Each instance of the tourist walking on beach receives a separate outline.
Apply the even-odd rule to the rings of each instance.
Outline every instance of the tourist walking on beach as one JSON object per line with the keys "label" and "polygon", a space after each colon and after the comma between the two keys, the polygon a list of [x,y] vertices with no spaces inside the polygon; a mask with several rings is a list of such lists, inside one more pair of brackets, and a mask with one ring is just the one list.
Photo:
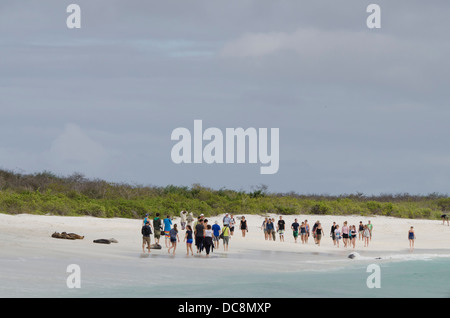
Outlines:
{"label": "tourist walking on beach", "polygon": [[353,247],[354,249],[355,247],[355,246],[357,234],[356,226],[354,225],[353,224],[350,232],[351,236],[351,243]]}
{"label": "tourist walking on beach", "polygon": [[240,223],[240,228],[242,232],[242,237],[245,237],[246,232],[248,232],[248,226],[247,221],[246,221],[244,216],[242,216]]}
{"label": "tourist walking on beach", "polygon": [[192,230],[194,219],[194,217],[192,212],[191,212],[187,215],[186,219],[187,225],[189,225],[191,228]]}
{"label": "tourist walking on beach", "polygon": [[347,221],[345,221],[342,228],[342,235],[344,246],[344,247],[348,247],[347,246],[349,235],[349,227],[347,225]]}
{"label": "tourist walking on beach", "polygon": [[295,242],[296,243],[297,243],[297,239],[299,234],[299,228],[300,226],[297,220],[297,217],[294,221],[294,223],[292,223],[291,228],[293,230],[293,234]]}
{"label": "tourist walking on beach", "polygon": [[310,227],[307,220],[304,221],[305,223],[306,234],[305,239],[305,243],[308,243],[308,241],[310,234]]}
{"label": "tourist walking on beach", "polygon": [[305,244],[306,242],[307,237],[306,228],[305,222],[301,222],[303,223],[300,226],[300,233],[302,244]]}
{"label": "tourist walking on beach", "polygon": [[[204,219],[203,222],[204,230],[206,230],[208,225],[209,220],[208,219]],[[204,238],[204,235],[203,236]]]}
{"label": "tourist walking on beach", "polygon": [[174,224],[173,228],[169,231],[170,241],[171,245],[168,249],[168,253],[170,253],[170,251],[173,247],[173,255],[175,255],[176,248],[177,244],[177,240],[179,242],[180,240],[178,234],[177,224]]}
{"label": "tourist walking on beach", "polygon": [[188,256],[190,251],[192,256],[194,255],[193,252],[192,248],[193,238],[193,233],[191,225],[186,225],[186,230],[185,237],[184,241],[186,242],[187,254]]}
{"label": "tourist walking on beach", "polygon": [[230,236],[233,236],[235,228],[236,222],[234,217],[232,213],[230,216],[229,229],[230,227]]}
{"label": "tourist walking on beach", "polygon": [[335,228],[336,230],[336,222],[333,222],[333,223],[330,230],[330,236],[332,239],[334,245],[336,245]]}
{"label": "tourist walking on beach", "polygon": [[365,227],[362,222],[363,221],[360,221],[358,231],[359,240],[364,240],[364,233]]}
{"label": "tourist walking on beach", "polygon": [[414,240],[416,239],[415,234],[413,227],[414,226],[411,226],[409,231],[408,232],[408,236],[410,251],[413,251],[414,247]]}
{"label": "tourist walking on beach", "polygon": [[266,217],[262,224],[261,228],[263,229],[265,240],[268,240],[267,227],[268,218]]}
{"label": "tourist walking on beach", "polygon": [[170,241],[170,232],[172,224],[172,221],[169,215],[168,214],[164,220],[164,226],[165,240],[165,244],[167,248],[168,246],[168,241]]}
{"label": "tourist walking on beach", "polygon": [[280,242],[282,241],[284,242],[285,223],[285,222],[282,218],[282,216],[280,216],[279,219],[277,226],[277,232],[279,233],[280,241]]}
{"label": "tourist walking on beach", "polygon": [[368,247],[370,239],[370,232],[367,225],[365,225],[364,228],[363,233],[364,243],[364,247]]}
{"label": "tourist walking on beach", "polygon": [[155,241],[159,246],[161,232],[162,228],[162,225],[160,217],[159,218],[160,214],[158,213],[156,213],[156,215],[154,219],[153,220],[154,235]]}
{"label": "tourist walking on beach", "polygon": [[266,230],[268,239],[271,240],[272,240],[272,233],[274,230],[274,224],[272,222],[271,218],[268,218],[266,225]]}
{"label": "tourist walking on beach", "polygon": [[219,247],[220,237],[221,229],[219,225],[218,226],[218,221],[215,221],[215,223],[212,227],[213,232],[213,236],[214,248],[218,249]]}
{"label": "tourist walking on beach", "polygon": [[317,225],[315,229],[315,240],[317,245],[320,246],[320,242],[323,234],[323,229],[320,222],[315,224],[317,224]]}
{"label": "tourist walking on beach", "polygon": [[369,220],[367,225],[370,233],[370,241],[372,238],[373,224],[372,224],[370,220]]}
{"label": "tourist walking on beach", "polygon": [[148,251],[149,254],[150,252],[150,236],[152,233],[149,220],[148,222],[147,220],[146,223],[142,226],[141,231],[142,236],[143,234],[143,239],[142,248],[144,254],[145,252],[145,245],[147,245]]}
{"label": "tourist walking on beach", "polygon": [[445,221],[447,221],[447,225],[450,226],[449,222],[449,218],[447,214],[443,214],[442,216],[441,214],[441,217],[443,221],[443,225],[445,225]]}
{"label": "tourist walking on beach", "polygon": [[336,224],[334,232],[335,238],[336,246],[339,247],[339,242],[341,238],[341,231],[338,224],[337,226]]}
{"label": "tourist walking on beach", "polygon": [[199,216],[197,226],[196,224],[194,232],[195,234],[195,242],[197,249],[197,253],[201,253],[203,249],[203,243],[204,231],[203,218],[202,220]]}
{"label": "tourist walking on beach", "polygon": [[313,225],[312,231],[313,237],[315,244],[317,244],[316,233],[316,229],[319,223],[319,221],[315,221],[317,222]]}
{"label": "tourist walking on beach", "polygon": [[229,237],[230,233],[228,224],[225,224],[222,231],[222,235],[224,248],[224,251],[228,251],[229,239]]}
{"label": "tourist walking on beach", "polygon": [[206,255],[209,256],[210,251],[212,252],[214,248],[214,244],[212,239],[213,235],[213,233],[211,225],[207,225],[206,229],[205,230],[204,244],[205,246]]}
{"label": "tourist walking on beach", "polygon": [[187,212],[184,210],[183,209],[180,213],[180,219],[181,229],[184,230],[185,230],[186,225],[187,221],[186,222],[187,216]]}
{"label": "tourist walking on beach", "polygon": [[143,220],[142,226],[143,226],[147,223],[149,214],[145,214],[145,216]]}
{"label": "tourist walking on beach", "polygon": [[229,227],[231,219],[232,218],[230,218],[228,213],[227,212],[223,219],[223,226],[228,225]]}

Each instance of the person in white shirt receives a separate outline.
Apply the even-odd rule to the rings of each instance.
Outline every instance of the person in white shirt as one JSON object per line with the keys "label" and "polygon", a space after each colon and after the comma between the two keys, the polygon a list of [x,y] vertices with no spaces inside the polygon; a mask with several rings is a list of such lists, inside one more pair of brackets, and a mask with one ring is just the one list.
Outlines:
{"label": "person in white shirt", "polygon": [[184,230],[185,230],[186,224],[187,212],[184,210],[180,212],[180,217],[181,229]]}
{"label": "person in white shirt", "polygon": [[207,227],[204,232],[205,237],[204,238],[205,242],[204,240],[205,245],[204,246],[206,251],[206,255],[209,256],[210,251],[212,252],[214,248],[213,239],[212,241],[213,231],[211,225],[208,224]]}

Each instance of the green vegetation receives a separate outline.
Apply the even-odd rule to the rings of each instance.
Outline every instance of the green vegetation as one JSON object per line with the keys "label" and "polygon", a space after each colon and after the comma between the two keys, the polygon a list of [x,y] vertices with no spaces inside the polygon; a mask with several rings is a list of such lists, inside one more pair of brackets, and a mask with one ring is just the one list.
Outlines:
{"label": "green vegetation", "polygon": [[236,214],[273,214],[294,215],[298,214],[384,216],[407,218],[418,218],[439,219],[443,211],[450,210],[450,198],[444,195],[434,193],[426,195],[394,194],[384,194],[376,196],[366,196],[361,193],[337,196],[327,195],[301,195],[294,193],[267,193],[267,186],[260,186],[251,192],[236,191],[224,189],[214,190],[196,184],[190,187],[169,186],[163,187],[110,183],[103,180],[90,180],[79,174],[63,177],[57,176],[50,172],[31,174],[22,174],[0,169],[0,212],[12,214],[24,213],[75,216],[142,218],[145,213],[178,216],[181,210],[193,211],[196,216],[202,213],[208,216],[222,214],[226,212]]}

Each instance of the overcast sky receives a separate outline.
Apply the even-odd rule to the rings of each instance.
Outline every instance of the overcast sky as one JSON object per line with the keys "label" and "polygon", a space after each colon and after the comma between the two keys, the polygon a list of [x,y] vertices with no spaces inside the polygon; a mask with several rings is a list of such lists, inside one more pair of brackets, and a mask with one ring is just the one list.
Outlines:
{"label": "overcast sky", "polygon": [[[170,184],[190,186],[196,182],[209,187],[249,190],[264,183],[271,192],[324,193],[335,194],[362,192],[368,194],[409,192],[415,194],[448,193],[450,182],[450,40],[450,7],[447,1],[371,1],[229,0],[225,1],[161,0],[115,0],[29,1],[1,0],[0,5],[0,168],[26,173],[49,171],[63,175],[79,172],[90,178],[101,178],[108,181],[163,186]],[[202,119],[204,128],[280,128],[279,171],[272,175],[260,175],[260,164],[174,164],[171,158],[171,132],[178,127],[185,127],[193,131],[194,119]],[[371,2],[381,6],[381,29],[368,29],[366,8]],[[81,29],[68,29],[66,8],[73,2],[81,7]]]}

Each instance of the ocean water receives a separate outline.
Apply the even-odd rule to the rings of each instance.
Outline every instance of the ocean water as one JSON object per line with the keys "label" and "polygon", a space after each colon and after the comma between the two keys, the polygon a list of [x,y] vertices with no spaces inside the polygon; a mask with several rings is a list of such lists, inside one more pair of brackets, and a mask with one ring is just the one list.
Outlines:
{"label": "ocean water", "polygon": [[[50,259],[37,257],[10,259],[0,258],[0,297],[89,297],[150,298],[154,297],[181,298],[289,298],[378,297],[382,298],[399,297],[413,298],[436,297],[450,297],[450,257],[433,257],[420,259],[374,260],[327,259],[322,257],[317,259],[306,258],[297,260],[290,253],[276,253],[268,254],[256,253],[241,255],[214,255],[210,258],[161,255],[144,256],[136,254],[135,260]],[[69,274],[66,267],[70,264],[77,264],[80,268],[80,288],[68,288],[67,281]],[[366,281],[373,272],[366,272],[369,264],[379,265],[379,288],[369,288]]]}

